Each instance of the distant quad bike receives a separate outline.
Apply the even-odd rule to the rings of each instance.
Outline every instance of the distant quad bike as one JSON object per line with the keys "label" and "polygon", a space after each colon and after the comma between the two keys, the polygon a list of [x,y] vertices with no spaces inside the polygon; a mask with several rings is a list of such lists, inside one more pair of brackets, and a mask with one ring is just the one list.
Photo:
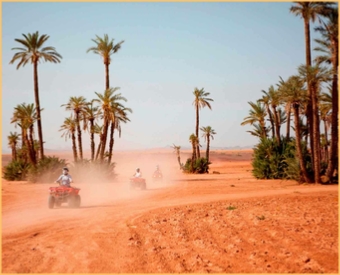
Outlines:
{"label": "distant quad bike", "polygon": [[142,190],[145,190],[146,188],[146,182],[144,178],[133,177],[131,178],[130,179],[130,189],[139,188]]}
{"label": "distant quad bike", "polygon": [[163,177],[163,176],[161,172],[162,171],[155,171],[153,174],[153,181],[156,182],[162,181]]}
{"label": "distant quad bike", "polygon": [[60,207],[62,203],[68,203],[68,207],[73,208],[79,208],[81,203],[81,198],[79,194],[80,189],[78,188],[62,186],[57,186],[59,187],[50,187],[49,189],[50,193],[48,201],[48,206],[51,210],[55,206]]}

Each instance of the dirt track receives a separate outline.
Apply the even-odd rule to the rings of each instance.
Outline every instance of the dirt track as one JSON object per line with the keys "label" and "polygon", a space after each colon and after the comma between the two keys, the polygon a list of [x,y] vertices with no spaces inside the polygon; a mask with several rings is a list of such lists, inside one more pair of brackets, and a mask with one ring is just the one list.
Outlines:
{"label": "dirt track", "polygon": [[[307,273],[338,273],[338,186],[298,185],[289,181],[256,181],[250,174],[250,152],[242,152],[242,156],[228,153],[213,153],[211,171],[218,171],[222,174],[196,175],[184,175],[179,172],[176,163],[176,155],[165,153],[157,162],[164,168],[165,180],[162,184],[154,183],[147,177],[148,189],[144,191],[127,189],[126,182],[134,166],[132,154],[122,155],[117,154],[119,176],[116,183],[74,184],[81,189],[82,205],[80,209],[69,209],[65,207],[51,210],[47,208],[48,188],[51,184],[35,184],[2,182],[2,273],[227,273]],[[145,175],[149,175],[154,166],[151,162],[156,156],[145,155],[138,158]]]}

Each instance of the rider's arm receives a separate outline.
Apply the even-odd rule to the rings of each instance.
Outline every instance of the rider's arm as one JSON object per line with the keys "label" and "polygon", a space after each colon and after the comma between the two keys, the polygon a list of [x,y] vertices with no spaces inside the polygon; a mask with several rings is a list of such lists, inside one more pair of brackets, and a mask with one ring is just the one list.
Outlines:
{"label": "rider's arm", "polygon": [[60,182],[62,175],[60,176],[59,177],[55,182],[58,183]]}
{"label": "rider's arm", "polygon": [[72,177],[69,175],[69,182],[72,183],[73,181]]}

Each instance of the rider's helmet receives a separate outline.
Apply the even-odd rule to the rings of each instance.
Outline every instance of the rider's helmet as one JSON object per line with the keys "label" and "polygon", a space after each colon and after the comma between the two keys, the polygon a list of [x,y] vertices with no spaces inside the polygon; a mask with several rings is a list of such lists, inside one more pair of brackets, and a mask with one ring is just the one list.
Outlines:
{"label": "rider's helmet", "polygon": [[140,170],[140,168],[136,168],[136,171],[139,172]]}
{"label": "rider's helmet", "polygon": [[69,171],[70,170],[66,167],[64,167],[63,170],[62,170],[64,175],[67,175]]}
{"label": "rider's helmet", "polygon": [[156,165],[156,170],[159,170],[159,165]]}

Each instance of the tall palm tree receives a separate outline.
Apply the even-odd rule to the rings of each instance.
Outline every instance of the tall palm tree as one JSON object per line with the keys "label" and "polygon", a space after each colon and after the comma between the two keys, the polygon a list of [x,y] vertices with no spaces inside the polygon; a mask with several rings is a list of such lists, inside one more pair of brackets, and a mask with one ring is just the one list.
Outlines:
{"label": "tall palm tree", "polygon": [[112,104],[112,110],[114,114],[114,121],[111,122],[110,134],[109,153],[108,160],[108,164],[112,163],[111,162],[113,149],[114,141],[114,130],[117,129],[119,134],[119,137],[121,137],[121,123],[126,123],[131,120],[128,117],[128,112],[132,113],[132,109],[124,107],[120,103],[116,102]]}
{"label": "tall palm tree", "polygon": [[94,47],[92,47],[87,50],[87,53],[91,51],[96,54],[100,55],[103,59],[103,60],[105,67],[105,77],[106,83],[105,88],[106,90],[110,88],[109,79],[109,66],[111,62],[111,55],[117,52],[121,47],[122,43],[124,43],[124,41],[122,41],[116,44],[114,44],[114,39],[109,40],[108,34],[104,34],[104,37],[102,38],[97,35],[95,39],[91,40],[97,45]]}
{"label": "tall palm tree", "polygon": [[295,132],[296,147],[300,165],[300,168],[305,182],[309,183],[311,182],[307,172],[306,166],[302,152],[301,140],[300,117],[299,108],[304,102],[308,100],[308,96],[304,87],[304,82],[300,78],[296,76],[291,76],[286,82],[281,78],[279,84],[281,88],[281,97],[283,101],[290,102],[293,109],[294,118]]}
{"label": "tall palm tree", "polygon": [[11,121],[11,123],[15,123],[20,126],[23,130],[23,135],[22,137],[27,148],[27,152],[31,163],[35,167],[37,162],[34,146],[34,123],[36,122],[37,118],[37,114],[36,109],[33,104],[29,104],[23,103],[16,106]]}
{"label": "tall palm tree", "polygon": [[[294,5],[290,7],[290,12],[297,16],[303,18],[304,22],[305,41],[306,63],[308,69],[312,64],[311,54],[310,29],[310,22],[315,22],[318,17],[319,21],[321,16],[325,16],[330,13],[331,7],[334,3],[328,2],[294,2]],[[307,124],[310,130],[309,132],[311,133],[313,132],[313,125],[314,125],[312,112],[312,97],[314,96],[311,90],[310,84],[307,80],[307,91],[309,96],[309,100],[307,103]],[[314,140],[312,133],[310,137],[310,143],[312,154],[312,160],[314,157],[314,146],[313,148]]]}
{"label": "tall palm tree", "polygon": [[96,120],[101,114],[99,107],[100,106],[94,106],[94,101],[92,100],[93,101],[87,103],[83,110],[84,130],[86,130],[89,128],[91,144],[91,161],[93,161],[95,156],[95,143],[94,139],[95,129],[95,122]]}
{"label": "tall palm tree", "polygon": [[249,102],[248,103],[252,108],[249,112],[249,116],[243,119],[245,120],[240,124],[243,126],[248,124],[253,125],[258,122],[260,124],[261,128],[262,137],[266,138],[268,132],[265,125],[265,118],[267,114],[265,107],[261,103],[260,101],[255,102],[257,103]]}
{"label": "tall palm tree", "polygon": [[210,103],[211,101],[215,101],[212,99],[207,97],[211,94],[209,92],[205,92],[203,88],[199,90],[200,89],[196,88],[195,89],[193,93],[195,98],[193,104],[195,106],[196,114],[196,129],[195,133],[198,140],[197,145],[197,155],[198,159],[200,157],[199,142],[199,135],[198,137],[199,129],[199,110],[207,106],[210,110],[212,109]]}
{"label": "tall palm tree", "polygon": [[307,83],[311,90],[312,94],[312,103],[313,125],[313,130],[312,134],[313,136],[313,144],[312,144],[314,152],[313,162],[314,174],[314,179],[315,183],[320,183],[320,172],[321,168],[320,159],[319,152],[320,154],[320,125],[319,110],[319,106],[318,102],[319,92],[321,88],[321,84],[330,80],[330,74],[329,70],[318,65],[307,67],[303,65],[298,68],[301,79]]}
{"label": "tall palm tree", "polygon": [[10,65],[19,60],[17,67],[18,70],[21,66],[25,66],[29,62],[33,63],[34,75],[34,86],[35,104],[37,115],[38,137],[39,135],[40,151],[41,157],[44,158],[44,154],[42,126],[41,112],[39,96],[38,73],[38,63],[42,60],[47,61],[45,62],[59,63],[62,56],[57,52],[56,52],[55,48],[50,46],[44,47],[44,43],[49,39],[49,36],[45,34],[40,36],[38,31],[34,33],[28,33],[28,35],[22,34],[24,37],[24,39],[14,39],[24,47],[14,48],[11,49],[17,51],[10,62]]}
{"label": "tall palm tree", "polygon": [[322,22],[321,26],[317,27],[316,30],[320,32],[323,39],[316,39],[316,42],[320,44],[321,47],[316,48],[315,50],[320,51],[327,54],[324,56],[318,57],[317,61],[320,62],[326,61],[328,64],[332,64],[332,72],[333,76],[332,81],[332,97],[333,99],[332,104],[331,135],[331,149],[329,162],[326,173],[329,178],[333,175],[333,171],[337,165],[338,159],[338,68],[339,64],[338,41],[338,10],[336,6],[328,15],[328,23]]}
{"label": "tall palm tree", "polygon": [[126,100],[120,93],[116,93],[119,89],[119,87],[115,87],[117,88],[112,88],[105,90],[103,94],[102,94],[95,92],[96,96],[97,94],[98,99],[94,99],[94,101],[99,103],[100,105],[101,110],[103,114],[103,133],[101,137],[101,141],[100,160],[102,161],[104,160],[104,156],[107,138],[108,130],[110,123],[114,121],[114,112],[112,106],[116,103],[118,104],[120,100],[126,101]]}
{"label": "tall palm tree", "polygon": [[72,116],[68,118],[65,118],[63,125],[62,124],[59,131],[64,131],[64,132],[61,137],[65,136],[65,140],[67,140],[67,138],[71,138],[72,142],[72,147],[74,162],[77,162],[78,160],[78,156],[76,142],[76,138],[75,136],[77,125],[76,121]]}
{"label": "tall palm tree", "polygon": [[209,156],[210,142],[210,138],[213,139],[214,139],[214,135],[216,134],[215,130],[210,126],[205,126],[207,127],[201,127],[200,129],[203,133],[202,137],[203,136],[207,142],[206,157],[207,161],[209,161]]}
{"label": "tall palm tree", "polygon": [[84,110],[85,109],[87,105],[87,101],[86,100],[83,96],[78,96],[80,97],[70,97],[69,102],[66,104],[61,105],[61,107],[66,107],[64,108],[68,111],[72,111],[74,115],[77,129],[78,145],[80,159],[83,160],[82,138],[82,133],[80,125],[80,121],[83,120],[83,116]]}
{"label": "tall palm tree", "polygon": [[181,146],[176,146],[174,143],[172,147],[173,148],[177,155],[177,159],[180,167],[180,169],[182,169],[182,165],[180,159],[180,152]]}
{"label": "tall palm tree", "polygon": [[11,149],[12,153],[12,161],[18,160],[17,159],[17,145],[19,141],[21,135],[16,132],[12,133],[11,131],[10,134],[7,138],[8,138],[8,144]]}

